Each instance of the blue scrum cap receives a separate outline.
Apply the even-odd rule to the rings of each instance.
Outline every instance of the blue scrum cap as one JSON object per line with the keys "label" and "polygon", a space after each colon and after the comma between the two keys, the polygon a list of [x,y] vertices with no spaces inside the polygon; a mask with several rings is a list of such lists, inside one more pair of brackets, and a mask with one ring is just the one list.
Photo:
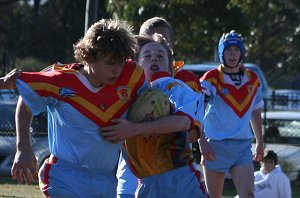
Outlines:
{"label": "blue scrum cap", "polygon": [[219,57],[220,61],[224,63],[224,51],[227,47],[234,46],[239,47],[241,52],[241,55],[240,62],[243,62],[245,53],[244,43],[242,38],[240,34],[237,33],[233,30],[229,32],[231,33],[223,33],[219,41],[218,49]]}

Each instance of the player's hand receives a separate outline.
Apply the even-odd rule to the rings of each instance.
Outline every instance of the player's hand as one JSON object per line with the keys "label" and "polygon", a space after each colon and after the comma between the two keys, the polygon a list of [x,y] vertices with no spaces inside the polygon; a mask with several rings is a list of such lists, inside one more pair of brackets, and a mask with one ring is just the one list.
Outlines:
{"label": "player's hand", "polygon": [[3,88],[10,89],[14,89],[16,87],[15,82],[17,78],[21,75],[21,71],[17,69],[14,69],[1,79],[3,79],[4,86],[3,87]]}
{"label": "player's hand", "polygon": [[253,159],[256,161],[261,162],[264,154],[264,151],[263,144],[256,144],[256,150],[255,148],[256,152],[254,155]]}
{"label": "player's hand", "polygon": [[119,143],[125,140],[134,136],[135,136],[136,127],[136,123],[131,122],[125,119],[115,119],[111,121],[115,124],[114,125],[105,127],[102,127],[100,133],[103,137],[105,140],[110,141],[114,143]]}
{"label": "player's hand", "polygon": [[38,181],[37,180],[37,173],[36,160],[35,156],[32,151],[27,151],[23,152],[21,151],[17,151],[15,155],[15,156],[11,171],[12,178],[18,181],[18,183],[22,183],[24,179],[27,184]]}
{"label": "player's hand", "polygon": [[204,160],[207,160],[212,161],[216,159],[215,153],[213,149],[205,137],[202,137],[198,140],[199,144],[199,148],[201,153]]}

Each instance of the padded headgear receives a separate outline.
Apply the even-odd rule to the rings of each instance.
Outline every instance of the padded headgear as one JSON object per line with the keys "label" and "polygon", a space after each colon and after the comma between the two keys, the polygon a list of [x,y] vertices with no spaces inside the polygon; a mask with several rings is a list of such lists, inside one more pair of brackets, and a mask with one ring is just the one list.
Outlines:
{"label": "padded headgear", "polygon": [[229,32],[231,33],[223,33],[219,41],[218,50],[220,62],[224,63],[225,62],[224,57],[224,51],[227,47],[234,46],[238,47],[240,49],[241,53],[240,63],[241,62],[243,62],[245,53],[244,43],[242,38],[240,34],[237,33],[233,30]]}

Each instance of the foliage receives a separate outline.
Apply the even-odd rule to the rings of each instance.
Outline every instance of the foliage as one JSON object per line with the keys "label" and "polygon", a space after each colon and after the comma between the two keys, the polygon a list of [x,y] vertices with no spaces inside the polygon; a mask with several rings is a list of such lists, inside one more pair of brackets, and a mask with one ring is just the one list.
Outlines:
{"label": "foliage", "polygon": [[[171,24],[173,26],[175,39],[175,51],[179,59],[183,59],[187,62],[198,62],[202,60],[211,61],[215,61],[215,50],[218,40],[222,33],[231,29],[237,29],[234,24],[236,23],[240,24],[242,30],[247,28],[246,23],[242,22],[243,17],[238,9],[233,8],[231,9],[226,8],[228,1],[213,0],[191,1],[193,0],[161,1],[156,1],[154,2],[149,0],[137,1],[134,0],[130,1],[114,0],[110,2],[109,7],[114,16],[133,22],[135,28],[138,32],[139,27],[145,20],[154,16],[161,16],[168,20]],[[229,28],[223,28],[225,23]],[[229,23],[229,21],[235,21],[235,23]]]}
{"label": "foliage", "polygon": [[[283,73],[292,76],[296,71],[300,72],[298,68],[300,56],[300,28],[299,24],[300,16],[300,2],[296,0],[288,0],[284,1],[276,0],[178,0],[159,0],[155,1],[149,0],[93,0],[98,2],[98,18],[107,18],[112,17],[126,20],[132,24],[137,33],[142,22],[149,18],[156,16],[162,16],[170,22],[174,30],[176,58],[190,62],[217,61],[217,47],[218,41],[223,32],[228,32],[233,29],[242,34],[245,40],[247,52],[245,61],[259,64],[266,74],[269,82],[276,81]],[[20,0],[3,1],[0,4],[0,65],[9,64],[18,60],[30,57],[41,60],[44,64],[48,65],[58,61],[63,62],[73,62],[73,51],[72,46],[84,33],[85,7],[86,1],[58,0],[36,0],[32,1]],[[28,2],[34,2],[33,6]]]}
{"label": "foliage", "polygon": [[21,1],[0,7],[0,14],[2,23],[0,25],[0,45],[6,53],[15,58],[25,58],[29,56],[36,57],[48,63],[49,64],[58,61],[69,61],[73,60],[73,55],[72,44],[76,42],[79,38],[83,36],[84,30],[84,21],[85,1],[79,1],[76,3],[70,0],[52,0],[40,5],[38,9],[31,5],[26,1]]}
{"label": "foliage", "polygon": [[270,80],[276,80],[283,72],[291,74],[297,70],[299,63],[300,56],[299,49],[300,28],[299,23],[300,17],[299,13],[300,5],[299,1],[295,0],[284,1],[274,0],[250,1],[232,0],[230,6],[234,6],[239,7],[251,23],[250,26],[251,28],[248,32],[247,39],[248,37],[248,47],[249,53],[248,60],[251,62],[255,62],[262,66],[263,70],[267,72],[269,75]]}
{"label": "foliage", "polygon": [[185,60],[187,62],[212,61],[218,60],[216,52],[218,40],[223,32],[227,32],[233,29],[239,32],[244,36],[247,52],[246,57],[246,61],[255,63],[261,66],[266,73],[269,81],[275,80],[281,76],[283,72],[290,75],[297,70],[299,63],[300,56],[299,39],[300,32],[299,19],[299,1],[295,0],[279,1],[281,0],[256,0],[252,1],[236,0],[208,0],[194,1],[190,0],[164,1],[157,1],[153,3],[149,0],[138,1],[134,0],[125,1],[121,0],[111,0],[108,6],[113,15],[133,22],[137,30],[142,21],[154,16],[163,16],[173,25],[176,43],[175,51],[177,52],[177,58]]}
{"label": "foliage", "polygon": [[42,61],[38,59],[31,57],[26,57],[28,58],[21,59],[17,58],[15,63],[15,67],[19,68],[24,71],[30,71],[28,72],[35,71],[40,71],[50,65],[48,65]]}

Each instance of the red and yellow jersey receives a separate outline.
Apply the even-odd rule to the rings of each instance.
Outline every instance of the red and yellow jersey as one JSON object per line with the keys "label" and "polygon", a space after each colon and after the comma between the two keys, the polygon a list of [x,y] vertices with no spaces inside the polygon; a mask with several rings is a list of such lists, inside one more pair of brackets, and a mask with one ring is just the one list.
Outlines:
{"label": "red and yellow jersey", "polygon": [[253,136],[249,126],[249,122],[251,118],[252,112],[254,110],[263,108],[263,97],[259,79],[255,73],[248,69],[244,68],[244,73],[241,85],[237,86],[233,83],[229,76],[223,72],[222,66],[219,66],[219,68],[208,71],[200,79],[202,87],[202,91],[210,97],[209,99],[204,117],[204,130],[207,137],[213,140],[234,139],[251,139]]}
{"label": "red and yellow jersey", "polygon": [[[176,79],[178,79],[182,81],[186,84],[193,90],[198,93],[202,95],[201,96],[199,95],[199,109],[196,114],[196,116],[195,125],[200,129],[203,124],[203,105],[201,104],[200,103],[203,103],[204,98],[201,93],[202,93],[201,85],[198,77],[192,72],[181,68],[183,65],[177,70],[177,72],[174,77]],[[182,64],[184,64],[183,62]]]}
{"label": "red and yellow jersey", "polygon": [[245,83],[240,87],[238,87],[232,84],[226,83],[224,80],[223,73],[221,67],[218,68],[204,74],[201,80],[209,83],[216,88],[216,93],[239,117],[242,117],[248,110],[255,96],[257,91],[260,84],[259,80],[256,74],[252,71],[248,69],[245,69],[247,77],[249,78],[249,82]]}
{"label": "red and yellow jersey", "polygon": [[193,72],[185,70],[179,70],[176,74],[174,78],[177,79],[178,79],[184,82],[192,89],[196,92],[201,92],[201,87],[199,79]]}
{"label": "red and yellow jersey", "polygon": [[[132,164],[131,165],[133,172],[136,176],[141,178],[158,174],[173,170],[185,166],[190,165],[194,160],[192,156],[190,145],[188,141],[188,134],[187,130],[182,132],[175,132],[167,134],[145,137],[141,136],[132,138],[126,141],[125,145],[128,152],[127,152]],[[172,113],[177,115],[186,116],[191,120],[191,128],[194,126],[195,112],[197,110],[199,97],[197,93],[192,90],[184,83],[177,79],[171,78],[167,72],[158,72],[153,77],[151,83],[152,87],[157,88],[168,94],[173,107]]]}
{"label": "red and yellow jersey", "polygon": [[61,101],[68,103],[84,115],[101,127],[110,125],[112,119],[118,118],[126,112],[131,102],[135,98],[139,88],[144,84],[145,80],[143,70],[132,61],[125,63],[123,71],[115,84],[104,86],[99,92],[93,92],[82,82],[78,76],[80,74],[77,69],[72,69],[77,66],[76,64],[60,66],[52,65],[51,70],[44,72],[23,72],[20,79],[30,86],[37,94],[43,97],[52,97]]}
{"label": "red and yellow jersey", "polygon": [[194,160],[191,154],[191,150],[187,142],[187,132],[178,132],[169,134],[156,136],[143,137],[141,136],[126,140],[126,148],[129,153],[128,154],[132,164],[131,165],[133,172],[137,177],[141,178],[154,175],[176,169],[187,165],[193,162]]}

